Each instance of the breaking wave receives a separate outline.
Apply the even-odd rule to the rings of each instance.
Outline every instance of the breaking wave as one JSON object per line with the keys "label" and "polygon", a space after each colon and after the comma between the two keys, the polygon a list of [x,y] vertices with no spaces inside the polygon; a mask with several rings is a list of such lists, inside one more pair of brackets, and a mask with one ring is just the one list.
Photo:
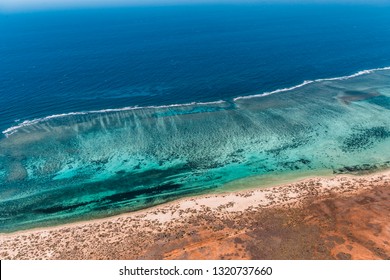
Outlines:
{"label": "breaking wave", "polygon": [[[216,101],[208,102],[195,102],[180,104],[175,104],[155,106],[146,106],[142,107],[138,106],[130,106],[121,108],[107,109],[86,111],[74,112],[60,114],[56,114],[44,117],[31,120],[27,120],[22,122],[1,132],[7,137],[8,137],[18,131],[18,129],[46,121],[52,119],[61,118],[69,116],[77,116],[91,114],[96,114],[116,112],[135,110],[144,109],[154,109],[180,107],[199,105],[209,105],[225,103],[227,101],[221,100]],[[326,78],[311,80],[306,80],[300,84],[290,87],[285,88],[277,89],[273,91],[265,92],[258,94],[243,96],[239,96],[233,99],[234,102],[239,100],[248,99],[266,96],[274,94],[293,90],[317,82],[330,81],[345,80],[373,73],[373,72],[390,70],[390,65],[389,67],[375,68],[374,69],[362,70],[350,75],[330,78]]]}
{"label": "breaking wave", "polygon": [[242,99],[248,99],[258,97],[271,95],[277,93],[289,91],[299,88],[303,87],[303,86],[317,82],[330,81],[345,80],[372,73],[377,71],[381,71],[390,70],[390,67],[385,67],[381,68],[377,68],[359,71],[351,75],[337,77],[331,78],[326,78],[311,80],[307,80],[300,84],[291,87],[274,90],[275,91],[266,92],[259,94],[244,96],[240,96],[233,99],[235,101]]}
{"label": "breaking wave", "polygon": [[130,106],[121,108],[107,109],[86,111],[65,113],[61,114],[56,114],[48,116],[42,118],[38,118],[31,120],[27,120],[22,122],[15,126],[13,126],[1,132],[7,137],[18,131],[18,129],[32,125],[43,122],[48,120],[66,117],[71,116],[76,116],[92,114],[97,114],[117,112],[145,109],[154,109],[169,108],[190,106],[199,105],[207,105],[220,104],[226,102],[222,100],[217,101],[209,102],[195,102],[180,104],[175,104],[155,106],[146,106],[142,107],[136,106]]}

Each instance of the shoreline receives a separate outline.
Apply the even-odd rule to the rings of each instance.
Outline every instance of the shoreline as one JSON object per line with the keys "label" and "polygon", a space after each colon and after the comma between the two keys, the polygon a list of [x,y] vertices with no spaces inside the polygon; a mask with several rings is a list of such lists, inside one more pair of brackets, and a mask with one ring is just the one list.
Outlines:
{"label": "shoreline", "polygon": [[193,201],[193,200],[220,196],[224,197],[227,195],[238,194],[255,191],[270,190],[274,188],[287,187],[292,184],[303,183],[313,180],[343,178],[341,177],[352,178],[358,178],[374,176],[387,175],[390,177],[390,169],[386,169],[382,170],[369,172],[366,174],[333,174],[327,171],[318,172],[322,175],[310,175],[297,176],[294,174],[290,174],[286,177],[276,183],[270,183],[275,176],[267,176],[267,183],[263,185],[257,184],[258,187],[254,186],[253,180],[262,179],[262,176],[255,176],[251,177],[251,183],[247,186],[236,188],[232,187],[238,183],[248,178],[238,180],[228,183],[223,187],[215,192],[191,196],[182,197],[171,201],[134,211],[117,214],[110,216],[77,221],[62,224],[47,226],[36,227],[28,229],[24,229],[6,233],[7,232],[0,232],[0,242],[2,237],[39,232],[47,230],[58,229],[75,226],[85,225],[107,221],[117,218],[144,214],[144,212],[155,211],[165,207],[173,206],[182,202],[189,200]]}
{"label": "shoreline", "polygon": [[[253,188],[239,191],[207,194],[194,197],[185,197],[174,201],[133,212],[125,213],[109,217],[48,227],[31,229],[8,233],[0,233],[0,255],[2,259],[13,258],[19,259],[44,258],[42,259],[80,258],[78,254],[64,256],[60,254],[56,256],[60,251],[54,249],[47,244],[56,244],[64,239],[68,240],[68,244],[77,243],[78,239],[83,240],[82,244],[95,244],[100,239],[104,240],[108,236],[108,240],[122,241],[129,237],[128,233],[146,235],[156,235],[174,230],[178,225],[186,227],[191,232],[188,228],[188,221],[204,218],[211,215],[218,221],[231,217],[238,216],[255,211],[257,213],[283,209],[298,209],[303,205],[311,201],[319,201],[333,197],[340,198],[353,197],[376,188],[390,186],[390,169],[374,173],[362,175],[338,175],[322,177],[312,177],[274,186]],[[131,259],[142,257],[141,252],[138,257],[134,255]],[[92,252],[92,259],[99,258]],[[96,236],[89,236],[92,232]],[[19,244],[20,239],[25,242]],[[119,258],[112,255],[114,259]],[[144,243],[149,238],[145,238]]]}
{"label": "shoreline", "polygon": [[[289,174],[282,179],[278,179],[276,183],[272,182],[274,177],[280,177],[275,175],[269,176],[255,176],[241,179],[230,182],[221,188],[205,194],[186,196],[167,202],[138,210],[116,214],[111,216],[92,218],[94,219],[75,221],[56,225],[42,226],[26,229],[18,230],[10,232],[0,232],[0,240],[1,242],[1,237],[39,232],[54,229],[60,229],[64,227],[68,227],[86,225],[97,222],[97,223],[111,220],[117,218],[130,216],[140,214],[141,216],[145,212],[159,210],[159,208],[173,206],[182,202],[189,200],[208,198],[215,196],[221,196],[223,197],[230,194],[237,194],[255,191],[265,190],[274,188],[285,187],[292,184],[299,183],[303,183],[306,181],[317,179],[326,179],[340,177],[347,177],[349,176],[353,178],[358,177],[374,175],[378,175],[390,173],[390,169],[387,169],[375,172],[375,171],[368,174],[357,175],[347,174],[331,174],[330,171],[319,171],[319,176],[308,173],[310,175],[303,175]],[[266,178],[267,183],[254,185],[254,181],[263,179]],[[247,178],[251,181],[248,185]],[[240,184],[241,186],[237,188],[237,184]]]}

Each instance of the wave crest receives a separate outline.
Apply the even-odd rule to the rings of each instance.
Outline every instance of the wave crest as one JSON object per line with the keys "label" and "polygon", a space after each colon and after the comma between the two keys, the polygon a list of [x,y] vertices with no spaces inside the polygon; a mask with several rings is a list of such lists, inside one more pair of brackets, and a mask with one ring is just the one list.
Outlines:
{"label": "wave crest", "polygon": [[261,97],[271,95],[277,93],[289,91],[299,88],[312,83],[319,82],[328,81],[345,80],[372,73],[378,71],[383,71],[390,70],[390,67],[385,67],[381,68],[377,68],[359,71],[351,75],[337,77],[331,78],[326,78],[311,80],[304,81],[303,83],[291,87],[274,90],[275,91],[266,92],[259,94],[244,96],[240,96],[233,99],[235,101],[244,99],[248,99],[257,97]]}
{"label": "wave crest", "polygon": [[[208,105],[225,103],[227,101],[221,100],[210,102],[193,102],[181,104],[175,104],[156,106],[144,106],[146,107],[135,106],[112,109],[93,110],[89,111],[73,112],[60,114],[56,114],[44,117],[31,120],[27,120],[22,122],[3,131],[2,132],[6,138],[18,131],[18,129],[39,123],[52,119],[61,118],[69,116],[75,116],[91,114],[97,114],[115,112],[127,111],[131,110],[150,109],[156,109],[176,107],[190,106],[199,105]],[[266,96],[278,93],[289,91],[306,86],[306,85],[318,82],[328,81],[345,80],[379,71],[383,71],[390,70],[390,65],[389,67],[377,68],[359,71],[353,74],[345,76],[331,78],[327,78],[311,80],[307,80],[297,85],[291,87],[283,88],[268,92],[264,92],[259,94],[244,96],[239,96],[233,99],[234,102],[238,100],[249,99],[253,98]]]}

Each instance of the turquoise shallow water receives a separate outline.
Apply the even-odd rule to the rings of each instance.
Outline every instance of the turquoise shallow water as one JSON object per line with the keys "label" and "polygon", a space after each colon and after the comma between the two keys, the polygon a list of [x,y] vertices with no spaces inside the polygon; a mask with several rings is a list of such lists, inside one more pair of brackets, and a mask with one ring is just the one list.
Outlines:
{"label": "turquoise shallow water", "polygon": [[262,185],[261,176],[298,173],[315,174],[325,171],[336,173],[356,173],[390,167],[390,70],[382,69],[342,78],[312,81],[297,87],[267,95],[238,98],[230,102],[224,101],[183,105],[88,112],[50,117],[28,122],[6,131],[7,137],[0,140],[0,231],[4,232],[106,216],[144,208],[181,197],[220,190],[225,184],[259,175],[258,186]]}

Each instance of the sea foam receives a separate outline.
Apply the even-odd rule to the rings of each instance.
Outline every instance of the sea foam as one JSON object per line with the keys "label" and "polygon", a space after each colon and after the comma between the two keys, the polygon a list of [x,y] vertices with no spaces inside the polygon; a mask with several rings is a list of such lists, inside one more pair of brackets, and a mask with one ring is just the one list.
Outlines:
{"label": "sea foam", "polygon": [[370,74],[377,71],[383,71],[390,70],[390,67],[385,67],[381,68],[377,68],[365,70],[362,70],[350,75],[343,76],[330,78],[326,78],[311,80],[307,80],[298,85],[286,88],[278,89],[273,91],[252,95],[244,96],[240,96],[233,99],[235,101],[243,99],[247,99],[266,96],[271,95],[277,93],[289,91],[317,82],[329,81],[344,80],[350,79],[356,77],[368,74]]}
{"label": "sea foam", "polygon": [[[346,81],[329,81],[326,87],[319,86],[310,92],[300,89],[270,96],[265,99],[254,99],[249,102],[237,102],[236,106],[230,102],[206,103],[190,103],[187,108],[179,104],[166,107],[175,109],[158,109],[142,110],[133,107],[87,112],[73,113],[74,117],[65,114],[46,117],[47,121],[21,129],[11,136],[0,140],[0,209],[0,232],[36,227],[107,216],[142,209],[183,197],[222,191],[226,184],[236,184],[238,188],[244,182],[256,177],[256,185],[261,186],[267,176],[280,177],[290,174],[296,177],[327,173],[366,172],[390,167],[390,113],[388,109],[390,72],[383,75],[370,74],[365,77]],[[347,105],[339,100],[340,91],[349,91],[359,97],[378,92],[375,97],[352,101]],[[370,70],[353,75],[358,76],[374,71]]]}
{"label": "sea foam", "polygon": [[[117,108],[97,110],[86,111],[65,113],[61,114],[56,114],[44,117],[31,120],[26,120],[1,132],[7,137],[8,137],[15,133],[18,129],[29,126],[39,123],[44,122],[51,119],[61,118],[69,116],[74,116],[92,114],[96,114],[116,112],[135,110],[146,109],[154,109],[169,108],[191,106],[204,106],[216,104],[220,104],[227,101],[221,100],[216,101],[208,102],[194,102],[179,104],[174,104],[155,106],[130,106],[121,108]],[[370,74],[377,71],[383,71],[390,70],[390,66],[388,67],[376,68],[364,70],[359,71],[353,74],[344,76],[329,78],[323,78],[312,80],[306,80],[300,84],[290,87],[285,88],[277,89],[273,91],[265,92],[258,94],[243,96],[238,96],[233,99],[234,102],[240,100],[248,99],[267,96],[278,93],[286,92],[300,88],[312,83],[328,81],[346,80],[360,76]]]}
{"label": "sea foam", "polygon": [[98,110],[94,110],[77,112],[73,112],[60,114],[56,114],[44,117],[31,120],[26,120],[22,122],[1,132],[7,137],[8,137],[18,131],[18,129],[36,124],[47,121],[51,119],[55,119],[60,118],[71,116],[76,116],[92,114],[99,114],[125,111],[147,109],[153,109],[172,108],[176,107],[197,106],[202,106],[218,104],[224,103],[227,101],[219,100],[218,101],[206,102],[193,102],[181,104],[174,104],[155,106],[131,106],[120,108],[115,108]]}

